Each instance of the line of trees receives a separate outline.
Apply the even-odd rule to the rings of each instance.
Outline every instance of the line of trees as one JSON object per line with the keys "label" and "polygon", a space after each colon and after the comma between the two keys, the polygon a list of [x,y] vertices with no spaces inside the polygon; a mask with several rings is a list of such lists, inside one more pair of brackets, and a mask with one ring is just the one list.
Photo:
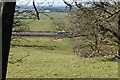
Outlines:
{"label": "line of trees", "polygon": [[[90,54],[87,57],[95,56],[92,54],[98,53],[102,55],[110,54],[110,53],[115,55],[119,60],[120,58],[120,2],[111,2],[113,3],[106,2],[101,2],[97,3],[93,2],[94,3],[88,3],[89,7],[85,7],[80,4],[75,3],[77,4],[76,5],[79,9],[76,11],[72,13],[73,19],[71,22],[72,23],[72,27],[69,28],[73,28],[74,25],[74,29],[72,29],[73,37],[77,35],[79,35],[76,37],[74,38],[76,42],[74,44],[75,47],[77,52],[79,53],[82,49],[80,48],[83,48],[85,53],[85,50],[87,49],[84,49],[89,47],[90,51],[86,52],[86,53]],[[78,41],[79,40],[83,39],[84,43],[87,43],[82,45],[81,46],[81,42],[79,46]],[[86,36],[78,36],[80,35],[81,35],[83,34]],[[118,50],[115,52],[116,48]]]}
{"label": "line of trees", "polygon": [[[61,20],[54,22],[57,27],[55,28],[58,30],[64,30],[67,32],[71,33],[72,35],[71,34],[73,41],[73,49],[75,53],[81,57],[87,57],[104,56],[113,55],[116,59],[120,59],[120,2],[99,2],[83,3],[85,4],[75,2],[75,4],[78,8],[78,10],[72,10],[68,13],[69,17],[68,21],[61,21]],[[67,3],[65,3],[68,5],[71,5]]]}
{"label": "line of trees", "polygon": [[[109,2],[92,2],[78,3],[75,1],[74,0],[75,5],[79,8],[78,9],[77,11],[70,12],[70,16],[72,20],[71,19],[69,23],[70,25],[66,24],[64,25],[68,25],[66,29],[72,33],[74,43],[73,44],[75,52],[79,53],[82,47],[83,48],[90,47],[92,50],[92,55],[91,54],[88,56],[86,57],[90,57],[91,56],[97,52],[98,54],[100,51],[100,49],[103,45],[104,44],[117,46],[117,50],[118,50],[116,55],[118,60],[120,57],[120,1],[116,2],[115,1]],[[63,0],[66,5],[70,7],[70,9],[74,6],[68,2],[65,1],[67,0]],[[80,40],[85,41],[83,42],[88,44],[81,44]],[[91,50],[87,52],[87,53],[91,53]],[[87,51],[86,50],[86,49],[82,51],[83,52]],[[70,26],[71,24],[73,26]],[[109,52],[109,50],[106,51]],[[86,55],[85,52],[84,54]]]}

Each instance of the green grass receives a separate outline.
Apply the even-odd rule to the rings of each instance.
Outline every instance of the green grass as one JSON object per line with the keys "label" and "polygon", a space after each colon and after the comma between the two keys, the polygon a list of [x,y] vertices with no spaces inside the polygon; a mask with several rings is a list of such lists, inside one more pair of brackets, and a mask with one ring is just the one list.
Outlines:
{"label": "green grass", "polygon": [[[57,12],[47,13],[48,16],[46,16],[45,14],[40,14],[40,20],[38,20],[36,19],[34,22],[33,20],[24,20],[26,23],[30,23],[28,25],[31,31],[32,30],[32,31],[54,31],[55,30],[51,20],[49,17],[52,17],[53,19],[52,20],[58,20],[58,19],[66,20],[67,19],[67,13],[56,13]],[[49,16],[49,17],[48,16]]]}
{"label": "green grass", "polygon": [[50,17],[52,17],[54,19],[66,19],[67,17],[67,13],[61,13],[63,12],[59,13],[61,12],[57,13],[59,12],[53,12],[51,13],[47,13],[48,17],[49,16],[48,18],[45,14],[40,14],[40,18],[44,20],[48,20],[49,18]]}
{"label": "green grass", "polygon": [[48,20],[37,20],[29,24],[30,30],[35,31],[53,31],[53,27],[52,23]]}
{"label": "green grass", "polygon": [[[62,39],[58,38],[57,39],[53,38],[32,37],[31,38],[25,37],[24,39],[22,38],[15,38],[21,42],[12,41],[11,43],[13,44],[20,45],[33,45],[44,46],[53,47],[54,49],[55,50],[48,49],[50,48],[40,47],[11,47],[10,52],[9,61],[8,65],[7,78],[117,78],[118,76],[118,63],[114,61],[105,60],[104,58],[79,58],[76,56],[74,54],[72,50],[72,44],[70,39],[66,38]],[[43,20],[43,19],[39,21],[37,20],[34,22],[30,24],[31,31],[32,30],[36,30],[34,31],[43,30],[52,30],[49,24],[51,24],[48,19]],[[17,62],[16,62],[16,61],[20,59],[27,55],[29,55],[28,56],[21,60]],[[49,15],[60,14],[58,13],[52,13]],[[14,62],[17,63],[12,64],[9,62]],[[63,13],[62,15],[64,15]],[[45,18],[44,16],[43,18]]]}
{"label": "green grass", "polygon": [[[10,56],[9,57],[9,61],[11,61],[15,62],[16,60],[21,58],[27,55],[30,55],[21,61],[14,64],[9,63],[8,66],[8,70],[7,77],[10,78],[22,78],[20,77],[29,78],[117,78],[117,72],[118,64],[117,62],[107,61],[102,61],[102,58],[90,58],[88,59],[84,58],[80,58],[76,57],[72,51],[71,46],[73,45],[69,42],[71,42],[71,40],[66,38],[62,39],[46,38],[25,38],[25,40],[23,39],[21,39],[19,45],[25,45],[23,44],[31,45],[52,46],[56,46],[55,50],[44,49],[44,48],[42,49],[34,47],[30,48],[16,47],[11,48]],[[18,44],[17,42],[16,44]]]}

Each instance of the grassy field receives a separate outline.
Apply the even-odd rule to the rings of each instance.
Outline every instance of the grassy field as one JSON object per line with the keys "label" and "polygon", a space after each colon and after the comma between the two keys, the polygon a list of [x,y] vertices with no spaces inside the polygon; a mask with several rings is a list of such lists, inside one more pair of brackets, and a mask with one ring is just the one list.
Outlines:
{"label": "grassy field", "polygon": [[[17,45],[29,45],[42,46],[40,47],[12,47],[11,45],[9,60],[8,67],[7,78],[117,78],[118,76],[118,63],[114,61],[110,61],[106,60],[103,58],[79,58],[76,56],[74,54],[72,50],[72,43],[70,39],[66,38],[61,39],[59,38],[51,38],[33,37],[29,38],[27,37],[25,38],[18,38],[16,39],[20,41],[19,42],[13,41],[10,43]],[[43,20],[39,21],[38,20],[30,24],[31,30],[52,30],[48,24],[51,24],[48,19],[45,19],[45,20],[46,22],[42,19]],[[56,15],[56,13],[52,13],[49,15]],[[61,17],[63,15],[65,15],[61,13]],[[47,22],[48,20],[48,23],[46,23]],[[46,24],[44,24],[45,22]],[[24,57],[26,58],[23,58]],[[22,58],[24,59],[21,59]]]}
{"label": "grassy field", "polygon": [[[54,31],[55,30],[50,18],[53,18],[52,20],[58,20],[58,19],[66,20],[67,19],[67,13],[56,13],[55,11],[54,13],[47,13],[48,16],[46,16],[45,14],[40,14],[40,20],[38,20],[36,19],[34,22],[33,20],[29,20],[27,19],[27,20],[24,20],[26,23],[31,23],[27,25],[30,27],[30,30],[32,30],[32,31]],[[50,16],[48,17],[48,16]]]}

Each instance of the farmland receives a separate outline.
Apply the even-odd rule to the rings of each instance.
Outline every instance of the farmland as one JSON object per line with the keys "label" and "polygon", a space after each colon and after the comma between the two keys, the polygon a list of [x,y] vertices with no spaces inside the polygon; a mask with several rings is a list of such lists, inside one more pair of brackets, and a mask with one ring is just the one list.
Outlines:
{"label": "farmland", "polygon": [[[21,38],[17,37],[13,41],[12,39],[11,44],[18,45],[34,45],[34,47],[24,47],[14,46],[16,47],[11,46],[10,52],[9,59],[8,67],[7,78],[118,78],[118,63],[114,61],[110,61],[104,58],[80,58],[76,56],[72,50],[72,43],[71,39],[67,38],[58,38],[32,37],[25,37]],[[41,20],[36,20],[33,22],[29,24],[30,30],[33,31],[54,31],[54,29],[52,23],[48,17],[44,15],[41,15]],[[58,18],[65,19],[67,14],[65,13],[49,13],[49,15],[55,19],[60,19]],[[26,20],[24,21],[28,22],[31,20]],[[40,47],[35,47],[38,46]]]}

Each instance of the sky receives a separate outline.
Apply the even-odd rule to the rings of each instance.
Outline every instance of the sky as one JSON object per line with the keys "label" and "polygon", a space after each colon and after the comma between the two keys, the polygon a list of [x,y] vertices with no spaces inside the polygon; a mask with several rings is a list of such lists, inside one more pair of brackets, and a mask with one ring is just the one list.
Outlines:
{"label": "sky", "polygon": [[[65,6],[64,2],[63,2],[63,0],[35,0],[35,3],[36,5],[42,5],[43,7],[45,4],[46,6],[52,5],[54,1],[54,5],[53,6]],[[27,3],[28,5],[32,5],[32,2],[33,0],[17,0],[17,5],[26,5]],[[73,0],[65,0],[71,3]],[[40,4],[44,2],[44,4]],[[45,1],[45,2],[44,1]]]}
{"label": "sky", "polygon": [[[45,6],[43,5],[48,6],[49,6],[53,4],[53,6],[65,6],[64,2],[63,1],[63,0],[35,0],[35,4],[38,5]],[[66,1],[70,3],[74,2],[72,1],[83,2],[88,2],[93,1],[91,2],[96,1],[94,2],[99,1],[97,2],[102,1],[109,1],[107,2],[112,1],[120,1],[118,0],[64,0]],[[25,4],[29,5],[32,5],[32,1],[34,0],[17,0],[17,5],[27,5]],[[45,4],[42,4],[40,3],[44,3]],[[53,3],[54,1],[54,5]],[[44,2],[44,1],[45,1],[46,2]]]}

